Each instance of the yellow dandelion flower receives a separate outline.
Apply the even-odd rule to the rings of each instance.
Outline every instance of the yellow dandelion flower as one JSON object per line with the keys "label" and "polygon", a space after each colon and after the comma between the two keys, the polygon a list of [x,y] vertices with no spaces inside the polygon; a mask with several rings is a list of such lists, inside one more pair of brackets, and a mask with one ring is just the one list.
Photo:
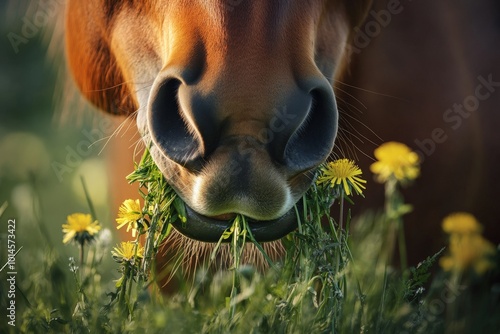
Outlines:
{"label": "yellow dandelion flower", "polygon": [[143,258],[144,254],[144,249],[142,245],[132,242],[128,241],[126,242],[122,242],[116,247],[111,251],[113,258],[119,263],[127,261],[128,262],[135,260],[133,259]]}
{"label": "yellow dandelion flower", "polygon": [[419,156],[404,144],[397,142],[387,142],[375,149],[374,154],[378,161],[374,162],[370,167],[370,170],[376,175],[377,181],[383,183],[393,176],[399,181],[408,180],[412,180],[418,177],[420,173],[419,164]]}
{"label": "yellow dandelion flower", "polygon": [[353,189],[357,194],[362,195],[362,191],[367,188],[363,185],[367,181],[361,178],[362,172],[360,168],[356,165],[354,161],[347,159],[340,159],[328,163],[323,167],[321,169],[321,175],[318,177],[317,184],[328,183],[331,188],[341,184],[346,195],[351,195]]}
{"label": "yellow dandelion flower", "polygon": [[[126,225],[127,225],[127,232],[132,229],[132,236],[135,237],[137,232],[138,227],[138,221],[142,218],[142,214],[139,200],[126,199],[119,208],[118,217],[116,221],[118,224],[117,229],[119,229]],[[147,227],[144,223],[142,227]]]}
{"label": "yellow dandelion flower", "polygon": [[446,271],[455,271],[462,272],[472,268],[477,274],[482,274],[493,267],[493,262],[488,258],[495,253],[495,248],[493,244],[476,233],[471,234],[465,234],[461,235],[457,234],[453,234],[450,238],[449,255],[443,256],[440,260],[440,266]]}
{"label": "yellow dandelion flower", "polygon": [[444,219],[442,225],[443,231],[449,234],[454,233],[460,233],[464,234],[469,233],[482,233],[482,227],[480,223],[476,219],[473,215],[463,212],[458,212],[449,215]]}
{"label": "yellow dandelion flower", "polygon": [[459,212],[450,215],[445,218],[442,225],[444,231],[450,234],[449,243],[449,254],[441,258],[439,263],[443,270],[448,271],[462,272],[472,268],[477,274],[482,274],[494,266],[489,257],[495,253],[495,248],[493,244],[481,236],[482,227],[475,217],[467,213]]}
{"label": "yellow dandelion flower", "polygon": [[93,221],[90,214],[75,213],[67,216],[67,223],[62,225],[62,230],[65,234],[63,238],[63,243],[67,243],[74,240],[82,244],[87,241],[92,241],[95,235],[100,231],[101,227],[98,221]]}

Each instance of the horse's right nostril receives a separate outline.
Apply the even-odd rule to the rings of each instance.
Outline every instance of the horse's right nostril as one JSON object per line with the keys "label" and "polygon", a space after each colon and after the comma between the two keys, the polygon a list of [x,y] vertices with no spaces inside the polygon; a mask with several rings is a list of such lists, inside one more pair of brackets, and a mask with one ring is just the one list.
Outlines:
{"label": "horse's right nostril", "polygon": [[157,84],[151,95],[148,113],[148,125],[152,140],[168,158],[192,171],[199,171],[202,166],[204,151],[204,145],[198,130],[193,124],[193,119],[190,119],[190,111],[182,108],[179,98],[179,92],[182,85],[181,80],[170,78]]}
{"label": "horse's right nostril", "polygon": [[308,170],[317,166],[327,159],[333,148],[334,141],[337,134],[337,128],[338,114],[333,91],[328,84],[321,82],[309,90],[308,99],[310,101],[308,110],[295,111],[306,115],[303,117],[297,117],[302,121],[298,124],[295,124],[295,130],[289,135],[284,148],[283,156],[284,163],[291,173],[299,173]]}

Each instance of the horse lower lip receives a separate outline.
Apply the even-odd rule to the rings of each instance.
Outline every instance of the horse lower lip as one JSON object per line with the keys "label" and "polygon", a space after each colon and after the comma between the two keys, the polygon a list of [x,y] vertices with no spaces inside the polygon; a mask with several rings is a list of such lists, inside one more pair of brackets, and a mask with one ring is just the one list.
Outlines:
{"label": "horse lower lip", "polygon": [[[218,242],[224,231],[231,227],[232,220],[228,221],[224,221],[200,215],[186,205],[187,222],[183,224],[182,222],[177,221],[172,224],[177,231],[189,238],[204,242]],[[267,242],[276,240],[281,238],[288,234],[297,228],[297,222],[295,209],[293,208],[279,218],[267,221],[254,222],[250,219],[248,222],[252,234],[257,241],[262,242]]]}
{"label": "horse lower lip", "polygon": [[228,214],[223,214],[215,216],[209,216],[208,218],[212,219],[225,221],[232,220],[236,217],[236,214],[234,213],[226,213]]}

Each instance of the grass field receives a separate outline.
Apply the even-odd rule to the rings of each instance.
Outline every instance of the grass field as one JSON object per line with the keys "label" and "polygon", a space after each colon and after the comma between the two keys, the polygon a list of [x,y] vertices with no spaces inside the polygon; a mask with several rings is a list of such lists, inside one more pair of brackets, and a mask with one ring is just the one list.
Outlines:
{"label": "grass field", "polygon": [[[448,222],[441,222],[449,242],[440,254],[431,254],[415,267],[408,266],[405,260],[404,217],[412,208],[401,195],[402,180],[384,176],[383,168],[376,168],[380,181],[386,184],[386,205],[378,209],[352,218],[349,211],[362,197],[358,194],[373,181],[373,174],[367,170],[357,177],[368,181],[367,185],[343,173],[340,178],[347,181],[330,187],[332,179],[316,184],[303,199],[303,209],[297,211],[299,229],[283,240],[286,256],[270,264],[266,271],[238,262],[244,243],[252,243],[251,236],[245,227],[245,217],[239,216],[226,236],[234,256],[229,270],[216,272],[200,267],[196,274],[187,278],[179,271],[176,278],[179,283],[178,293],[162,296],[154,282],[154,255],[169,230],[169,221],[182,218],[182,202],[176,200],[147,156],[132,177],[149,189],[148,196],[136,195],[141,204],[139,216],[123,215],[124,229],[130,224],[142,237],[144,249],[142,257],[138,243],[119,247],[116,218],[108,200],[110,192],[103,157],[99,154],[105,141],[99,141],[90,147],[81,144],[88,141],[86,134],[97,131],[104,139],[108,127],[106,119],[96,114],[87,119],[84,112],[77,126],[73,122],[60,126],[54,120],[54,110],[61,108],[53,102],[58,73],[45,60],[45,44],[40,33],[35,35],[15,53],[7,38],[2,39],[0,51],[0,91],[9,93],[0,94],[0,231],[0,333],[378,333],[500,333],[500,257],[497,245],[490,245],[480,233],[480,225],[467,215],[453,216]],[[68,244],[63,243],[63,224],[68,224],[68,215],[82,213],[99,222],[99,227],[70,235]],[[22,15],[2,21],[2,37],[19,28]],[[2,14],[7,1],[0,1]]]}
{"label": "grass field", "polygon": [[[2,271],[2,308],[8,314],[11,301],[15,302],[15,310],[7,322],[2,322],[2,332],[51,333],[135,333],[139,332],[162,333],[167,331],[194,333],[467,333],[480,329],[486,333],[495,333],[499,327],[498,286],[492,283],[498,274],[499,252],[477,233],[479,226],[470,216],[456,216],[443,226],[450,234],[451,247],[439,254],[431,254],[414,268],[407,268],[401,231],[405,214],[411,209],[398,192],[401,181],[390,175],[386,180],[386,207],[378,212],[370,212],[351,220],[349,209],[362,191],[362,175],[355,173],[356,180],[327,168],[323,170],[318,182],[303,199],[303,211],[297,210],[299,229],[283,240],[287,255],[264,272],[238,261],[245,243],[252,243],[251,233],[246,229],[245,217],[238,216],[224,236],[231,246],[233,262],[229,270],[214,272],[202,267],[188,280],[179,272],[177,276],[181,284],[177,293],[163,296],[155,284],[154,257],[169,230],[169,222],[183,217],[182,204],[166,184],[150,157],[146,153],[131,178],[148,190],[141,195],[142,208],[131,203],[121,211],[121,223],[137,229],[137,241],[142,236],[144,242],[118,246],[113,234],[118,224],[111,218],[91,224],[100,215],[87,188],[85,215],[73,219],[88,220],[80,232],[69,220],[48,221],[42,208],[45,190],[35,178],[15,187],[14,192],[24,191],[21,205],[13,195],[16,209],[25,204],[22,211],[5,210],[0,219],[10,225],[2,234],[2,245],[7,245],[11,235],[15,235],[14,249],[2,247],[2,264],[14,250],[20,252],[8,263],[14,267]],[[62,226],[66,222],[66,234],[72,231],[63,246]],[[67,215],[73,212],[61,206],[57,211]],[[439,261],[446,272],[433,265]],[[392,266],[394,258],[398,259],[399,267]],[[458,236],[458,249],[453,243]]]}

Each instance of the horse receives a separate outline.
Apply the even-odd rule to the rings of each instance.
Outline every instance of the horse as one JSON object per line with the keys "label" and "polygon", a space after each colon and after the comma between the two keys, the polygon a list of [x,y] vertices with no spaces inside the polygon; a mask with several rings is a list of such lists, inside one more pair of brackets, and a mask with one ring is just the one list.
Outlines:
{"label": "horse", "polygon": [[124,115],[136,123],[138,132],[160,170],[186,206],[187,224],[174,225],[178,233],[198,242],[216,242],[228,227],[228,221],[239,213],[248,217],[250,228],[257,241],[266,242],[278,240],[296,228],[294,206],[311,185],[316,168],[330,156],[337,133],[338,123],[338,110],[332,83],[341,76],[349,54],[347,47],[354,28],[361,23],[372,1],[313,0],[309,1],[178,0],[160,1],[81,1],[71,0],[67,2],[65,35],[67,61],[74,80],[84,97],[99,109],[114,115]]}
{"label": "horse", "polygon": [[[415,210],[405,217],[410,263],[415,263],[446,244],[440,229],[441,218],[453,211],[469,211],[478,216],[492,241],[500,242],[500,231],[495,227],[500,213],[494,201],[500,163],[496,154],[500,141],[495,126],[500,119],[493,111],[500,97],[496,90],[499,70],[492,59],[500,53],[495,40],[499,35],[496,1],[484,0],[475,3],[425,0],[409,2],[393,0],[372,1],[310,0],[249,1],[239,0],[100,1],[85,2],[69,0],[66,13],[66,54],[73,77],[83,96],[98,108],[110,114],[125,117],[137,125],[138,135],[171,185],[186,204],[188,227],[178,226],[165,258],[183,248],[194,262],[228,227],[227,222],[237,214],[246,214],[257,240],[266,243],[276,258],[282,252],[278,240],[296,228],[292,208],[312,183],[315,167],[333,155],[355,157],[363,171],[369,171],[373,149],[384,141],[397,140],[407,144],[420,154],[423,174],[404,194]],[[110,144],[113,184],[121,184],[115,203],[117,208],[123,199],[136,196],[136,188],[123,188],[123,177],[132,170],[130,142],[117,139]],[[369,182],[365,200],[357,200],[353,214],[382,205],[384,191],[374,182]],[[457,24],[466,17],[474,23],[475,30],[467,30]],[[124,136],[136,137],[134,124]],[[458,104],[470,109],[456,109]]]}

